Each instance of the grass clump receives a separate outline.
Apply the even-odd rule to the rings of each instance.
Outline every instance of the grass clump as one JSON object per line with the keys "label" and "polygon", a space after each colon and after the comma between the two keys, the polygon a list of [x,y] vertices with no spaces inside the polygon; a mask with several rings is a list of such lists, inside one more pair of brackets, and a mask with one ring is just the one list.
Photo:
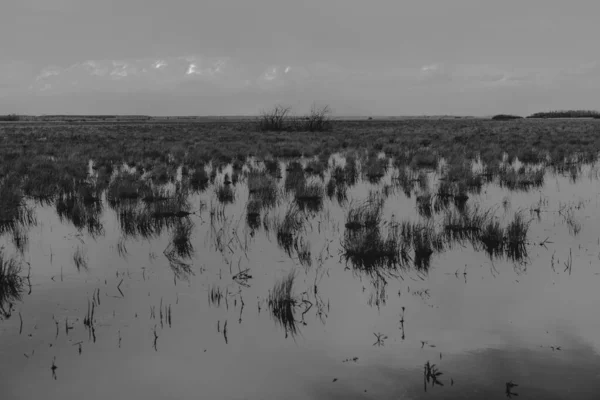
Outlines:
{"label": "grass clump", "polygon": [[233,203],[235,200],[235,191],[231,185],[220,184],[215,187],[215,192],[217,199],[220,203],[225,204]]}
{"label": "grass clump", "polygon": [[209,177],[206,171],[203,166],[196,168],[193,172],[189,177],[189,182],[190,186],[194,192],[200,192],[204,191],[208,187],[209,181]]}
{"label": "grass clump", "polygon": [[466,206],[462,212],[458,212],[454,210],[447,211],[443,221],[443,228],[446,236],[449,241],[456,241],[461,242],[465,240],[469,240],[473,241],[477,239],[481,231],[489,219],[491,214],[491,210],[485,211],[481,211],[478,207],[470,208]]}
{"label": "grass clump", "polygon": [[14,231],[18,226],[27,227],[35,224],[36,220],[34,210],[27,205],[22,192],[16,183],[5,181],[0,186],[0,234]]}
{"label": "grass clump", "polygon": [[420,195],[416,197],[417,210],[419,214],[423,217],[428,219],[432,217],[433,213],[433,207],[432,209],[433,201],[432,203],[433,196],[429,191]]}
{"label": "grass clump", "polygon": [[505,232],[506,251],[509,258],[514,261],[519,261],[527,256],[527,250],[526,246],[527,242],[527,235],[530,224],[530,221],[526,221],[521,213],[516,213],[513,218],[513,219],[508,225]]}
{"label": "grass clump", "polygon": [[346,216],[345,228],[349,230],[359,230],[365,228],[375,228],[380,226],[383,209],[383,200],[375,197],[373,197],[362,203],[351,206]]}
{"label": "grass clump", "polygon": [[259,200],[264,207],[271,207],[277,205],[278,193],[277,184],[272,177],[261,171],[253,170],[249,172],[247,179],[247,184],[251,200]]}
{"label": "grass clump", "polygon": [[505,245],[504,231],[500,224],[497,220],[490,219],[484,226],[480,233],[479,238],[485,250],[491,258],[493,258],[503,254]]}
{"label": "grass clump", "polygon": [[320,210],[323,205],[324,189],[322,185],[318,182],[314,182],[310,183],[304,182],[304,184],[298,186],[294,192],[294,196],[295,200],[299,207],[303,210],[307,209],[311,211],[316,211]]}
{"label": "grass clump", "polygon": [[385,175],[387,171],[389,164],[389,160],[386,158],[371,158],[364,167],[363,170],[364,175],[366,176],[370,183],[378,183]]}
{"label": "grass clump", "polygon": [[294,205],[290,205],[282,219],[275,219],[273,226],[276,234],[278,245],[284,249],[288,255],[293,254],[294,246],[298,238],[299,234],[304,228],[305,219],[300,209]]}
{"label": "grass clump", "polygon": [[189,221],[181,221],[174,227],[169,244],[164,254],[175,255],[180,258],[189,258],[193,255],[194,249],[190,239],[193,232],[194,225]]}
{"label": "grass clump", "polygon": [[516,170],[506,167],[499,168],[499,185],[513,191],[518,190],[527,191],[535,188],[539,188],[544,185],[545,171],[544,169],[538,169],[536,170],[523,167]]}
{"label": "grass clump", "polygon": [[437,169],[439,162],[439,158],[437,154],[430,150],[418,150],[413,156],[410,165],[413,169],[433,169],[433,170]]}
{"label": "grass clump", "polygon": [[341,244],[342,248],[342,254],[346,261],[351,263],[353,267],[359,270],[375,276],[382,276],[389,272],[407,264],[410,260],[406,246],[402,242],[398,230],[394,227],[390,227],[387,235],[383,235],[379,228],[367,229],[352,231],[347,230]]}
{"label": "grass clump", "polygon": [[147,193],[149,189],[148,184],[142,180],[139,174],[123,172],[118,174],[109,185],[107,191],[106,196],[110,206],[114,208],[126,203],[135,202],[143,196],[143,193]]}

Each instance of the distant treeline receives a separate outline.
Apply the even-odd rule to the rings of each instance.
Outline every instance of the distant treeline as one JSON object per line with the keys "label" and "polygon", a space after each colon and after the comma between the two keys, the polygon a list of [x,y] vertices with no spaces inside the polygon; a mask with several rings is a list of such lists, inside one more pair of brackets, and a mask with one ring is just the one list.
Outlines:
{"label": "distant treeline", "polygon": [[513,120],[517,119],[521,119],[524,117],[514,115],[504,114],[499,114],[492,117],[492,120],[500,121]]}
{"label": "distant treeline", "polygon": [[554,111],[542,112],[534,113],[526,118],[600,118],[600,112],[591,110],[564,110],[562,111]]}
{"label": "distant treeline", "polygon": [[19,121],[20,117],[16,114],[10,114],[6,115],[0,115],[0,121]]}

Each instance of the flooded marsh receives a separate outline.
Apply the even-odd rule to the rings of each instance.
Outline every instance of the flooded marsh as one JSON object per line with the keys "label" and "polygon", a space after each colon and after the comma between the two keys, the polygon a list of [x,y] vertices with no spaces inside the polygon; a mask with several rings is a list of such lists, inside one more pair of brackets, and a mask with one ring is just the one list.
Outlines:
{"label": "flooded marsh", "polygon": [[463,121],[335,121],[327,132],[257,132],[240,123],[105,125],[3,125],[0,129],[0,378],[3,398],[184,398],[279,398],[468,399],[497,398],[592,399],[597,397],[600,339],[597,309],[600,304],[600,163],[600,121]]}

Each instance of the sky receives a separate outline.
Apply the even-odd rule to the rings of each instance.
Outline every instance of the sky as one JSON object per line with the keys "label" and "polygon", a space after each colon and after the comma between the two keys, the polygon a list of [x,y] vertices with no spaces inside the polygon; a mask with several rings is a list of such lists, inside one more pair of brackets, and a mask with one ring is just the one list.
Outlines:
{"label": "sky", "polygon": [[600,109],[600,56],[597,51],[597,39],[600,35],[600,3],[596,0],[379,0],[307,0],[291,2],[278,0],[4,0],[0,17],[0,114],[139,114],[162,115],[253,115],[281,103],[302,114],[313,105],[329,105],[338,116],[429,115],[468,115],[481,116],[503,113],[527,114],[550,109]]}

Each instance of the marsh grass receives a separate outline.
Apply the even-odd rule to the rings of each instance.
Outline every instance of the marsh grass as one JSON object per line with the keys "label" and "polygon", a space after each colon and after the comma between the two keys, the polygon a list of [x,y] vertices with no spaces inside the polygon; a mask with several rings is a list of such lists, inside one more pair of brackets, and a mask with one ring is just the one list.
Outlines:
{"label": "marsh grass", "polygon": [[279,191],[278,190],[277,184],[272,177],[265,173],[257,170],[251,170],[247,176],[247,185],[251,200],[259,201],[263,207],[272,207],[277,204]]}
{"label": "marsh grass", "polygon": [[135,203],[146,193],[150,190],[150,188],[147,182],[142,180],[140,175],[127,172],[122,172],[116,176],[109,185],[107,190],[106,197],[108,202],[111,207],[116,208],[126,203]]}
{"label": "marsh grass", "polygon": [[376,197],[372,197],[364,202],[351,205],[346,217],[346,221],[345,226],[347,230],[359,230],[365,228],[375,228],[380,225],[383,211],[383,200]]}
{"label": "marsh grass", "polygon": [[503,254],[505,247],[505,239],[504,230],[501,226],[499,221],[490,218],[485,224],[479,235],[479,239],[490,258],[498,257]]}
{"label": "marsh grass", "polygon": [[208,187],[209,183],[209,177],[206,171],[202,165],[193,171],[189,177],[189,184],[193,191],[197,193],[203,192]]}
{"label": "marsh grass", "polygon": [[218,201],[222,204],[229,204],[235,202],[235,191],[231,185],[227,185],[221,184],[215,187],[215,193]]}
{"label": "marsh grass", "polygon": [[288,165],[288,167],[285,178],[284,183],[284,188],[286,192],[293,192],[298,188],[306,185],[306,177],[304,171],[299,163],[300,168],[295,167],[293,164]]}
{"label": "marsh grass", "polygon": [[11,232],[19,226],[26,227],[32,226],[36,224],[36,220],[34,210],[28,206],[23,196],[22,192],[15,182],[5,182],[0,185],[0,234]]}
{"label": "marsh grass", "polygon": [[171,195],[164,194],[167,196],[146,205],[144,211],[150,215],[154,220],[167,220],[175,223],[179,219],[187,217],[192,214],[191,210],[191,206],[185,193],[178,193]]}
{"label": "marsh grass", "polygon": [[282,173],[281,166],[279,160],[275,159],[270,159],[268,158],[263,161],[266,173],[275,178],[280,178]]}
{"label": "marsh grass", "polygon": [[410,198],[415,185],[418,179],[415,172],[404,167],[399,167],[394,173],[392,177],[392,183],[397,186],[401,188],[404,194],[408,198]]}
{"label": "marsh grass", "polygon": [[527,235],[531,221],[526,221],[521,213],[515,213],[512,221],[508,225],[505,232],[506,252],[509,258],[514,261],[520,261],[527,257]]}
{"label": "marsh grass", "polygon": [[323,178],[325,172],[328,168],[328,166],[326,162],[321,161],[317,160],[313,160],[308,163],[304,169],[305,173]]}
{"label": "marsh grass", "polygon": [[154,219],[147,210],[133,206],[129,206],[127,207],[121,207],[117,212],[117,219],[122,232],[125,237],[141,237],[145,239],[149,239],[160,235],[163,229],[167,228],[166,219]]}
{"label": "marsh grass", "polygon": [[427,192],[417,196],[416,200],[417,210],[419,214],[423,217],[428,219],[433,216],[433,200],[432,202],[433,197],[431,193]]}
{"label": "marsh grass", "polygon": [[193,232],[194,226],[192,222],[188,220],[178,222],[174,227],[170,241],[165,253],[171,254],[175,254],[177,257],[185,259],[191,258],[194,252],[193,246],[191,242],[191,236]]}
{"label": "marsh grass", "polygon": [[472,241],[476,241],[481,231],[491,216],[492,214],[492,210],[483,211],[476,207],[471,208],[466,207],[460,212],[453,210],[448,210],[445,215],[443,221],[443,229],[448,240],[451,241],[462,242],[466,240]]}
{"label": "marsh grass", "polygon": [[294,196],[296,203],[300,208],[302,210],[306,210],[314,212],[320,211],[323,205],[324,192],[324,188],[320,183],[316,182],[306,182],[303,184],[298,186],[294,192]]}
{"label": "marsh grass", "polygon": [[61,222],[68,221],[74,225],[80,231],[84,229],[93,237],[101,236],[104,232],[102,221],[103,206],[101,201],[96,201],[97,197],[80,193],[73,193],[60,195],[55,202],[55,210]]}
{"label": "marsh grass", "polygon": [[366,164],[363,168],[363,173],[367,178],[369,182],[375,184],[379,182],[383,178],[387,172],[389,165],[389,160],[386,158],[370,158]]}
{"label": "marsh grass", "polygon": [[436,170],[438,166],[439,162],[439,156],[432,151],[427,149],[423,149],[415,152],[411,160],[410,166],[415,169],[427,169]]}
{"label": "marsh grass", "polygon": [[394,227],[389,227],[387,234],[383,235],[379,227],[375,228],[365,229],[354,231],[347,230],[341,243],[342,249],[342,255],[346,262],[350,262],[355,269],[362,271],[372,276],[383,276],[397,269],[406,265],[410,260],[407,247],[402,241],[398,229]]}
{"label": "marsh grass", "polygon": [[274,224],[274,229],[276,232],[277,241],[278,245],[284,249],[288,255],[292,256],[296,246],[299,235],[304,229],[304,225],[306,220],[300,208],[294,205],[290,205],[282,219],[275,219]]}
{"label": "marsh grass", "polygon": [[514,191],[517,190],[527,191],[535,188],[539,188],[544,185],[545,169],[532,169],[523,167],[518,170],[504,166],[499,169],[498,174],[500,186]]}
{"label": "marsh grass", "polygon": [[[0,249],[0,317],[7,318],[11,315],[12,302],[17,301],[21,299],[24,284],[24,280],[20,275],[22,268],[20,263],[16,259],[7,257]],[[5,307],[8,303],[8,309]]]}

